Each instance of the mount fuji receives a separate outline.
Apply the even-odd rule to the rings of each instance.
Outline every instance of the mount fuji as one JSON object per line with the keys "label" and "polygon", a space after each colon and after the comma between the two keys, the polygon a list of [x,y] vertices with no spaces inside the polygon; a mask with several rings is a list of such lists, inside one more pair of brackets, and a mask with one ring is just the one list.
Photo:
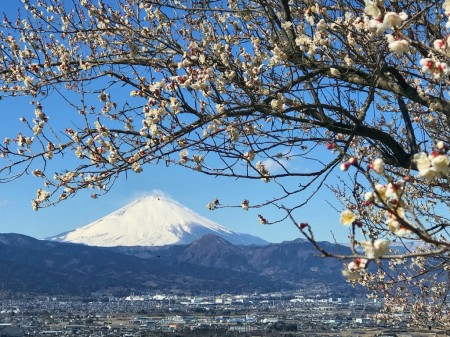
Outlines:
{"label": "mount fuji", "polygon": [[48,240],[63,242],[79,243],[91,246],[109,247],[122,246],[161,246],[177,244],[188,244],[207,234],[214,234],[236,245],[265,245],[269,242],[255,236],[234,232],[198,214],[166,196],[150,195],[136,200],[116,211],[88,225],[48,238]]}

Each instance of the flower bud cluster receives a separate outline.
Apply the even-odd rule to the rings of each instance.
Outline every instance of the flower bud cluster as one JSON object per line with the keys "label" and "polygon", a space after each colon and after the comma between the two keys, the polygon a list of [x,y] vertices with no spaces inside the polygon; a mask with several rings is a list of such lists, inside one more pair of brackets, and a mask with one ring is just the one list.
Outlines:
{"label": "flower bud cluster", "polygon": [[259,160],[256,164],[256,169],[260,174],[262,177],[261,179],[266,183],[270,181],[270,177],[269,179],[270,173],[264,164],[260,161]]}
{"label": "flower bud cluster", "polygon": [[447,154],[448,149],[446,145],[442,142],[437,142],[437,149],[433,151],[428,155],[424,152],[418,153],[413,156],[413,161],[417,168],[419,172],[419,176],[424,178],[428,180],[436,178],[448,177],[450,170],[450,160]]}
{"label": "flower bud cluster", "polygon": [[219,200],[216,198],[211,202],[210,202],[206,205],[209,210],[215,210],[220,204]]}
{"label": "flower bud cluster", "polygon": [[421,66],[421,71],[426,74],[431,74],[435,79],[439,79],[443,76],[448,76],[450,72],[450,70],[447,64],[447,63],[442,62],[429,58],[422,58],[419,63],[422,67]]}
{"label": "flower bud cluster", "polygon": [[410,229],[411,225],[407,222],[405,209],[401,207],[397,207],[394,212],[386,211],[386,216],[387,218],[386,223],[388,226],[389,230],[399,237],[403,237],[412,234],[412,232]]}
{"label": "flower bud cluster", "polygon": [[347,171],[351,166],[358,166],[358,160],[356,158],[352,157],[345,162],[340,165],[340,169],[343,171]]}
{"label": "flower bud cluster", "polygon": [[242,209],[247,211],[249,208],[249,200],[246,199],[242,201],[241,205]]}
{"label": "flower bud cluster", "polygon": [[346,268],[342,271],[343,276],[345,276],[348,280],[353,281],[357,280],[361,277],[359,272],[363,272],[368,266],[369,259],[360,258],[356,258],[348,264]]}

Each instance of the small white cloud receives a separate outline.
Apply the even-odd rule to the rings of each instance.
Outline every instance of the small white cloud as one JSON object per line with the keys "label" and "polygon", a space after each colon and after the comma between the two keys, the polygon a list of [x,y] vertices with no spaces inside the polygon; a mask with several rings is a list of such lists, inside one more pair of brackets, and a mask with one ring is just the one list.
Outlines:
{"label": "small white cloud", "polygon": [[276,173],[280,171],[283,171],[288,168],[289,163],[285,160],[284,159],[280,159],[276,160],[276,161],[272,159],[267,159],[269,160],[265,160],[263,163],[267,169],[270,173]]}
{"label": "small white cloud", "polygon": [[0,207],[6,207],[8,204],[8,200],[6,199],[1,199],[0,197]]}
{"label": "small white cloud", "polygon": [[168,193],[158,189],[152,189],[154,190],[146,191],[134,191],[133,195],[131,199],[132,200],[138,199],[144,197],[151,195],[156,196],[166,197],[171,198],[171,197]]}

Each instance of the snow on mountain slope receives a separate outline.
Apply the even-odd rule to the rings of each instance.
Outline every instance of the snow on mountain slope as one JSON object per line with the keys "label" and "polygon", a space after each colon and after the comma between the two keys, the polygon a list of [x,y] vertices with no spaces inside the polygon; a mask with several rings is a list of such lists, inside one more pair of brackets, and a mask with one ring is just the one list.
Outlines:
{"label": "snow on mountain slope", "polygon": [[248,245],[255,244],[262,245],[268,242],[252,235],[236,233],[198,214],[177,202],[165,196],[152,195],[141,198],[106,216],[90,224],[68,232],[49,238],[51,240],[76,243],[82,243],[87,245],[107,247],[116,246],[160,246],[174,244],[188,244],[206,234],[215,234],[234,244]]}

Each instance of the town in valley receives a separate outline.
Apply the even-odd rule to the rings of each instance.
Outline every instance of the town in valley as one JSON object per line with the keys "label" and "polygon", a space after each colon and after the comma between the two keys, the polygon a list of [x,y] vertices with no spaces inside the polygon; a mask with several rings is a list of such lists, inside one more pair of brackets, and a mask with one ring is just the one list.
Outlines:
{"label": "town in valley", "polygon": [[333,295],[317,292],[302,293],[290,292],[275,292],[260,294],[220,294],[186,295],[157,293],[141,295],[133,294],[121,297],[97,293],[89,297],[65,296],[34,296],[2,294],[3,298],[0,305],[0,336],[84,336],[88,337],[113,336],[117,337],[160,336],[174,337],[195,336],[253,336],[319,337],[370,336],[387,337],[446,336],[448,332],[435,329],[431,326],[421,330],[408,325],[408,312],[399,312],[387,322],[378,315],[382,309],[382,301],[365,296],[340,298]]}

